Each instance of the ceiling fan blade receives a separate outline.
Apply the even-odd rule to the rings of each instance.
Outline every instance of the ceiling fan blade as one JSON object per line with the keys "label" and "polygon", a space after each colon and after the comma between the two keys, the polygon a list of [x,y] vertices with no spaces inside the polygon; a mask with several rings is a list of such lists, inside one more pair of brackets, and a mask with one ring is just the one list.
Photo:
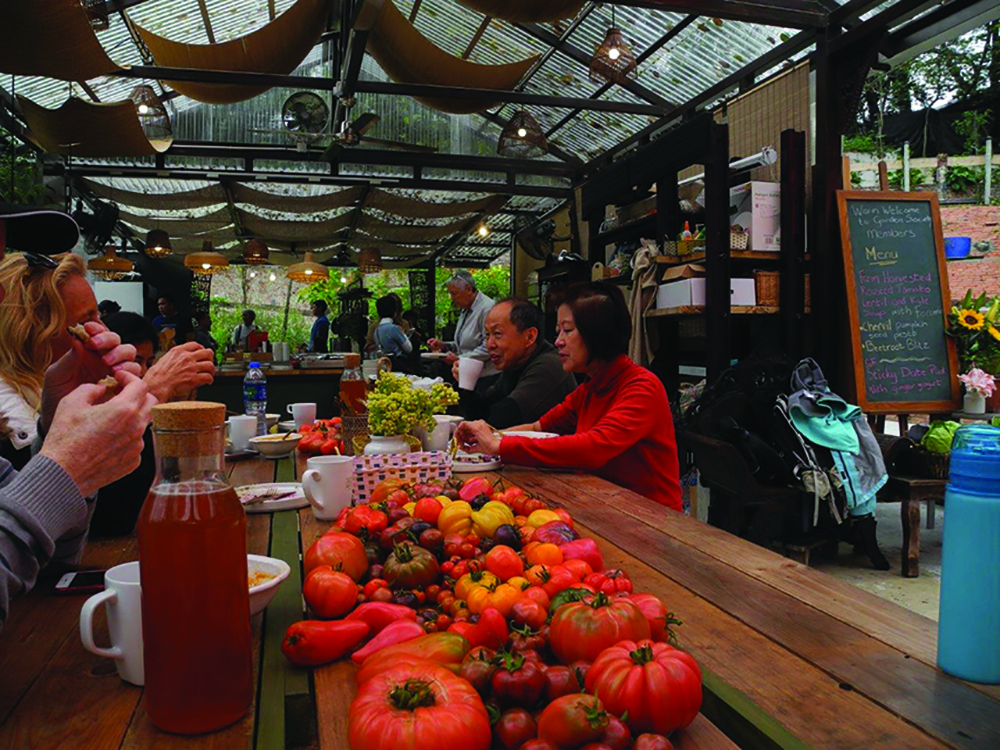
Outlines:
{"label": "ceiling fan blade", "polygon": [[431,147],[375,138],[365,138],[362,143],[369,144],[374,144],[395,150],[409,151],[421,153],[437,153],[439,149],[435,147]]}
{"label": "ceiling fan blade", "polygon": [[332,163],[335,162],[339,162],[342,146],[339,140],[335,139],[326,149],[323,153],[321,160]]}
{"label": "ceiling fan blade", "polygon": [[351,127],[359,136],[363,136],[378,124],[382,118],[378,115],[373,113],[366,113],[361,115],[351,123]]}

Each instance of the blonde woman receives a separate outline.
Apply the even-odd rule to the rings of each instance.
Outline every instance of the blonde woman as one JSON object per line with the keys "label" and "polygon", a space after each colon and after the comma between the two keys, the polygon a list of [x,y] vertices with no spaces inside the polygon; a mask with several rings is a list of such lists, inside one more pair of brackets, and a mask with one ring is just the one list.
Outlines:
{"label": "blonde woman", "polygon": [[[74,340],[66,328],[82,323],[100,321],[96,298],[85,277],[85,264],[79,256],[69,253],[57,256],[24,253],[8,255],[0,265],[0,286],[7,292],[0,306],[0,419],[6,421],[7,440],[0,440],[0,453],[18,468],[30,459],[30,446],[36,437],[38,417],[53,413],[58,400],[49,399],[49,393],[62,397],[61,382],[96,382],[106,371],[81,380],[80,367],[100,367],[100,362],[85,364],[90,359],[67,358],[64,366],[48,369],[74,347]],[[104,356],[105,363],[116,361],[114,351]],[[42,398],[44,384],[46,397]]]}

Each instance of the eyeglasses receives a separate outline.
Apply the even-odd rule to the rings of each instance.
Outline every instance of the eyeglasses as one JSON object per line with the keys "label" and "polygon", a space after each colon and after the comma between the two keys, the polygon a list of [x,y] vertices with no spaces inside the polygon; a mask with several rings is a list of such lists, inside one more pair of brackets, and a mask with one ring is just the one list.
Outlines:
{"label": "eyeglasses", "polygon": [[52,270],[57,269],[59,264],[49,256],[31,252],[24,252],[23,255],[29,268],[40,268]]}

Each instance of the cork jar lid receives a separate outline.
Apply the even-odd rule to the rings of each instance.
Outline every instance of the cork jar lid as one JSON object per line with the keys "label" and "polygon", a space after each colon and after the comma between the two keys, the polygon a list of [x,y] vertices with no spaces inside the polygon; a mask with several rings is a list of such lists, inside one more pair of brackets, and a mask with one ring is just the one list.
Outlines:
{"label": "cork jar lid", "polygon": [[361,366],[361,356],[357,353],[346,353],[344,356],[344,363],[346,368],[357,368]]}
{"label": "cork jar lid", "polygon": [[153,427],[158,430],[191,431],[212,429],[220,427],[225,422],[225,405],[220,403],[208,402],[187,401],[162,404],[155,405],[152,410],[152,419]]}

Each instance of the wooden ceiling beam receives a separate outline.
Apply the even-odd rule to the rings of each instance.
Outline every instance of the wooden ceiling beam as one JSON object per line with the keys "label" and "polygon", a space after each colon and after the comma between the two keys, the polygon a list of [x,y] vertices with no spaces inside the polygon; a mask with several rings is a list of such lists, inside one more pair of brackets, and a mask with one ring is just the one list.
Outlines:
{"label": "wooden ceiling beam", "polygon": [[691,13],[713,18],[801,29],[824,28],[828,21],[828,11],[821,5],[811,0],[611,0],[607,5],[665,11]]}
{"label": "wooden ceiling beam", "polygon": [[488,15],[484,17],[482,22],[478,28],[468,46],[462,55],[462,59],[468,60],[475,48],[489,27],[489,26],[492,21],[492,17]]}
{"label": "wooden ceiling beam", "polygon": [[212,26],[206,0],[197,0],[197,1],[202,19],[204,30],[208,39],[209,44],[216,44],[216,40]]}

